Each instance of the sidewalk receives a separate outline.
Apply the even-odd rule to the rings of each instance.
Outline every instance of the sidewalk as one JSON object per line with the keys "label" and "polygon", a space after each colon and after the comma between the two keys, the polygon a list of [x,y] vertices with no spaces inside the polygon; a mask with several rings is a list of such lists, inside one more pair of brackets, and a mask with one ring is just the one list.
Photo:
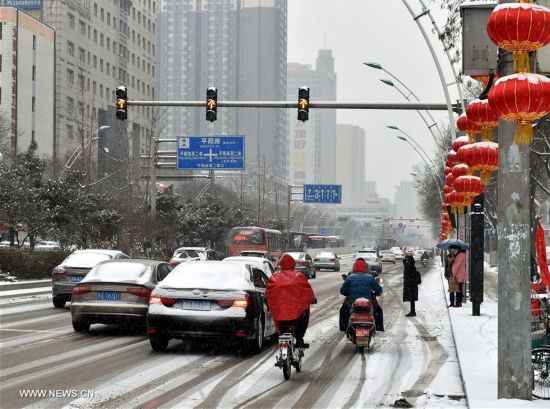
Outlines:
{"label": "sidewalk", "polygon": [[[449,312],[462,376],[470,408],[550,408],[550,400],[538,400],[528,401],[513,399],[497,399],[497,362],[498,308],[495,289],[486,286],[484,301],[481,306],[481,316],[472,316],[471,303],[463,304],[463,308],[449,308]],[[485,265],[485,272],[487,281],[492,280],[496,281],[498,274],[497,269]],[[446,291],[449,290],[441,272],[442,281]]]}

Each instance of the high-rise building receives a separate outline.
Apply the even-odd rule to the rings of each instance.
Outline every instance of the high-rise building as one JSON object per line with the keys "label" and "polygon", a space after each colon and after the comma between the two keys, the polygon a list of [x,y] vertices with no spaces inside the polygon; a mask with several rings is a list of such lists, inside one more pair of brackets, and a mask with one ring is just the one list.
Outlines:
{"label": "high-rise building", "polygon": [[[296,111],[288,110],[289,126],[288,138],[290,150],[289,155],[289,178],[291,184],[316,183],[336,183],[336,111],[332,109],[311,109],[309,115],[309,120],[305,122],[298,121],[296,117]],[[288,79],[287,84],[287,100],[298,100],[298,87],[305,86],[310,87],[310,97],[312,101],[336,101],[337,78],[334,68],[334,59],[332,55],[332,50],[324,49],[319,51],[314,70],[308,65],[296,63],[289,63],[287,70]]]}
{"label": "high-rise building", "polygon": [[127,0],[100,1],[54,0],[44,0],[40,18],[56,29],[55,120],[54,156],[63,162],[78,146],[90,144],[94,151],[97,147],[99,168],[98,172],[102,174],[108,171],[110,160],[125,157],[131,161],[133,170],[138,167],[140,155],[146,152],[147,137],[152,135],[154,111],[151,107],[129,107],[127,122],[116,121],[114,105],[116,88],[121,85],[127,86],[129,100],[151,100],[155,98],[156,56],[156,18],[158,11],[158,1],[152,0],[133,1]]}
{"label": "high-rise building", "polygon": [[402,180],[396,188],[394,204],[394,218],[412,219],[420,217],[420,213],[418,209],[418,195],[413,183],[412,181]]}
{"label": "high-rise building", "polygon": [[9,7],[0,7],[0,114],[3,127],[8,128],[9,139],[7,148],[13,153],[20,153],[26,150],[32,142],[36,142],[38,155],[49,157],[53,156],[54,124],[54,101],[55,33],[53,28],[44,24],[32,16],[15,8]]}
{"label": "high-rise building", "polygon": [[337,124],[336,133],[338,141],[336,148],[336,183],[342,185],[342,204],[348,205],[362,203],[365,198],[364,192],[365,188],[365,171],[366,167],[365,152],[365,133],[364,129],[356,125],[344,124]]}
{"label": "high-rise building", "polygon": [[[158,45],[160,62],[158,82],[159,98],[165,100],[204,100],[207,87],[217,87],[219,100],[283,100],[286,94],[287,4],[287,0],[162,0],[159,21]],[[185,135],[245,134],[246,163],[250,166],[264,167],[282,183],[286,184],[287,172],[286,115],[284,109],[219,108],[216,122],[206,122],[204,110],[193,108],[168,109],[163,115],[162,136],[169,138]]]}

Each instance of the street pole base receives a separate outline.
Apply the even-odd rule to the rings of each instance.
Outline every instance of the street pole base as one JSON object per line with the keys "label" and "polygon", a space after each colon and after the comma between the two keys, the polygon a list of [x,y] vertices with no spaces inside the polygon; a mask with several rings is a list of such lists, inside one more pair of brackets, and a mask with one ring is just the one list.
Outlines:
{"label": "street pole base", "polygon": [[480,305],[481,303],[473,301],[472,302],[472,315],[475,316],[480,316]]}

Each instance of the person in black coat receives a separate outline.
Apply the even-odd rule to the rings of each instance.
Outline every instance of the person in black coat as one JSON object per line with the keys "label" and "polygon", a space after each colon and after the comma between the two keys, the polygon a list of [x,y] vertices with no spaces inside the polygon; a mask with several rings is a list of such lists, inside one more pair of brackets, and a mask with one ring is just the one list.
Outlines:
{"label": "person in black coat", "polygon": [[403,302],[410,302],[410,312],[405,316],[409,317],[416,316],[415,307],[415,303],[418,299],[418,285],[421,284],[421,277],[415,266],[415,261],[412,255],[407,255],[403,261],[404,266],[403,285]]}

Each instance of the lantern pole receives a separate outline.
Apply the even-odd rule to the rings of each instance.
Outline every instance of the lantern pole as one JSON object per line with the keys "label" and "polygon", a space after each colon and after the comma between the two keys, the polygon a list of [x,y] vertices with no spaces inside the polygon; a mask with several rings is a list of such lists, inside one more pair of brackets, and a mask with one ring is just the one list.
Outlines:
{"label": "lantern pole", "polygon": [[[498,181],[498,301],[498,398],[532,400],[531,328],[530,313],[530,281],[529,277],[530,265],[530,206],[529,177],[530,171],[529,144],[513,144],[516,124],[500,119],[498,130],[499,156]],[[512,53],[499,48],[499,72],[502,76],[514,74]],[[500,4],[513,2],[500,0]],[[514,330],[509,330],[512,323]]]}

